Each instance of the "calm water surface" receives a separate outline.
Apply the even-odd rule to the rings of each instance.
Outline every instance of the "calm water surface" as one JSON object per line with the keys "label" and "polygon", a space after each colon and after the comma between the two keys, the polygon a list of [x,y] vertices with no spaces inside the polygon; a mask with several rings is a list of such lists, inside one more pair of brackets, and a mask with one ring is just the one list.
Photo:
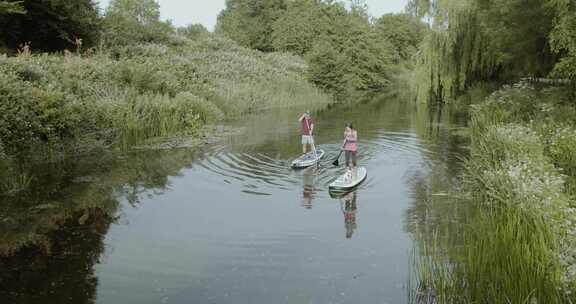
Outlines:
{"label": "calm water surface", "polygon": [[[451,132],[456,127],[445,118],[431,120],[427,110],[419,110],[402,102],[387,100],[350,107],[342,106],[315,111],[317,126],[317,147],[328,151],[327,157],[319,166],[299,171],[290,170],[289,164],[301,151],[298,133],[298,110],[281,110],[242,119],[230,124],[239,131],[221,142],[194,149],[134,152],[124,155],[100,155],[39,168],[34,191],[2,207],[0,252],[6,256],[0,259],[0,303],[330,303],[407,303],[410,290],[408,285],[412,250],[418,241],[417,235],[435,222],[426,209],[426,196],[449,188],[460,167],[455,159],[463,153],[462,140]],[[343,197],[331,198],[327,185],[344,171],[331,165],[342,138],[343,127],[348,120],[356,123],[360,139],[359,163],[368,168],[368,179],[358,190]]]}

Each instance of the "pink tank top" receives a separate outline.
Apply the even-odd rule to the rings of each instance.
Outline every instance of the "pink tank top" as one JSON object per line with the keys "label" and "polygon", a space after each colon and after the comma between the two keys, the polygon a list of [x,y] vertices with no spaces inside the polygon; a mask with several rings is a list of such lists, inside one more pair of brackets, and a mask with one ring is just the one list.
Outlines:
{"label": "pink tank top", "polygon": [[344,146],[344,150],[349,151],[357,151],[357,133],[354,129],[352,132],[345,134],[346,142]]}

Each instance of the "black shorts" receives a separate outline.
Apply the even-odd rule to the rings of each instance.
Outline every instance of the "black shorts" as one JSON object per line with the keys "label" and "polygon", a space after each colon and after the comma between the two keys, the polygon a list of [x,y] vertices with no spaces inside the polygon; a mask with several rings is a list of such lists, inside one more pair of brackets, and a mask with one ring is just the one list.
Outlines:
{"label": "black shorts", "polygon": [[356,156],[356,151],[345,151],[346,166],[350,166],[350,164],[351,162],[353,166],[356,166],[357,165]]}

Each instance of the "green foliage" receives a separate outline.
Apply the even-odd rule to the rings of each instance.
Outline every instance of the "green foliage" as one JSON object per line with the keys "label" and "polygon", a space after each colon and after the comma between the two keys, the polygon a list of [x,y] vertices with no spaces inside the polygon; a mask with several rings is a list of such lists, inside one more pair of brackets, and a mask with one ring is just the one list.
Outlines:
{"label": "green foliage", "polygon": [[[548,0],[549,5],[553,8],[556,13],[556,16],[553,29],[550,35],[551,48],[562,57],[555,67],[554,76],[561,78],[568,78],[573,84],[576,83],[576,5],[573,1],[563,0]],[[576,85],[573,85],[572,90],[576,92]]]}
{"label": "green foliage", "polygon": [[[462,239],[459,243],[454,244],[434,243],[426,245],[420,251],[421,256],[416,258],[416,274],[418,281],[419,298],[427,299],[433,298],[438,303],[570,303],[570,296],[564,293],[566,289],[561,288],[563,271],[557,257],[559,246],[556,232],[548,226],[547,220],[519,208],[512,208],[489,210],[474,208],[473,213],[459,233]],[[416,301],[413,303],[430,303],[427,301]]]}
{"label": "green foliage", "polygon": [[461,1],[449,0],[412,0],[409,5],[409,10],[418,17],[426,16],[433,19],[433,32],[429,34],[421,48],[418,71],[421,99],[429,98],[441,100],[455,97],[476,82],[496,80],[509,80],[522,77],[546,77],[553,71],[552,76],[574,80],[576,39],[576,6],[573,1],[561,0],[542,1],[538,0],[502,0],[494,1],[472,0]]}
{"label": "green foliage", "polygon": [[52,151],[85,150],[94,145],[107,145],[117,143],[126,148],[153,138],[181,134],[194,136],[204,124],[216,122],[226,117],[277,107],[313,102],[327,105],[332,100],[305,80],[306,63],[300,58],[292,55],[275,53],[266,54],[241,47],[229,39],[207,33],[192,40],[183,37],[180,45],[140,44],[117,48],[113,57],[104,52],[89,55],[73,54],[56,55],[23,53],[15,57],[0,57],[0,140],[3,157],[19,156],[47,157],[48,153],[35,153],[42,148]]}
{"label": "green foliage", "polygon": [[413,16],[405,14],[386,14],[376,20],[375,25],[375,30],[379,38],[386,41],[392,45],[394,50],[393,54],[394,62],[399,63],[410,59],[415,55],[426,32],[426,27],[421,21]]}
{"label": "green foliage", "polygon": [[201,127],[199,115],[192,100],[181,98],[170,98],[169,96],[156,94],[130,94],[125,101],[118,101],[115,105],[112,114],[112,121],[114,129],[116,129],[124,147],[129,147],[135,144],[141,143],[147,139],[159,137],[164,137],[172,135],[181,135],[187,131],[191,134],[197,133],[199,128]]}
{"label": "green foliage", "polygon": [[0,198],[3,196],[13,196],[23,191],[28,190],[32,182],[33,178],[28,172],[24,172],[21,170],[17,170],[8,160],[4,159],[0,152]]}
{"label": "green foliage", "polygon": [[274,23],[284,12],[286,8],[286,0],[226,0],[226,7],[219,15],[216,31],[222,33],[231,38],[241,45],[247,47],[263,51],[273,51],[272,32]]}
{"label": "green foliage", "polygon": [[464,189],[470,198],[473,210],[467,218],[467,223],[455,242],[425,244],[425,256],[417,261],[421,288],[427,293],[432,291],[440,302],[455,303],[573,303],[576,278],[576,260],[573,255],[576,245],[576,240],[572,232],[576,227],[572,219],[576,211],[573,200],[576,171],[576,147],[573,115],[576,109],[565,102],[566,93],[558,90],[537,90],[525,83],[518,83],[495,92],[482,103],[474,105],[470,124],[472,141],[470,158],[467,162],[467,171],[463,179]]}
{"label": "green foliage", "polygon": [[346,70],[343,64],[346,60],[343,54],[334,49],[329,41],[321,41],[316,44],[308,56],[308,60],[310,64],[309,76],[311,81],[324,90],[329,92],[333,92],[337,95],[343,95],[348,89],[345,80]]}
{"label": "green foliage", "polygon": [[30,42],[34,49],[46,51],[59,51],[69,48],[76,48],[82,46],[93,46],[97,43],[100,30],[100,20],[97,5],[93,0],[79,0],[75,1],[59,0],[49,0],[43,1],[29,0],[14,2],[0,1],[0,43],[12,49],[16,49],[22,44]]}
{"label": "green foliage", "polygon": [[49,144],[56,144],[72,135],[72,131],[79,122],[75,114],[77,110],[68,101],[65,95],[57,89],[47,87],[43,89],[35,87],[29,82],[19,78],[14,71],[2,69],[3,71],[0,75],[0,121],[0,137],[4,145],[5,152],[9,154],[28,150],[34,143]]}
{"label": "green foliage", "polygon": [[208,34],[209,32],[203,25],[199,24],[190,24],[189,26],[183,27],[177,29],[178,34],[182,35],[190,39],[196,39],[200,36]]}
{"label": "green foliage", "polygon": [[227,2],[227,9],[220,15],[218,30],[245,46],[266,51],[275,50],[304,56],[310,65],[309,76],[310,81],[341,99],[348,98],[358,92],[364,93],[379,91],[389,86],[393,66],[407,60],[415,52],[415,48],[422,36],[420,32],[424,27],[420,21],[407,16],[387,16],[377,26],[372,23],[365,1],[351,1],[349,9],[344,3],[336,1],[297,0],[289,1],[235,0]]}
{"label": "green foliage", "polygon": [[389,84],[389,77],[388,73],[392,64],[393,48],[389,41],[379,36],[377,31],[370,21],[365,3],[361,1],[353,2],[349,11],[340,3],[329,1],[322,2],[306,0],[292,1],[288,7],[286,14],[275,23],[273,35],[275,47],[281,50],[305,55],[310,65],[309,79],[318,86],[342,99],[349,97],[354,91],[369,92],[381,90]]}
{"label": "green foliage", "polygon": [[103,22],[104,32],[104,38],[106,45],[115,47],[120,46],[133,45],[139,43],[164,43],[169,42],[174,30],[171,24],[160,20],[160,7],[156,0],[112,0],[107,9],[105,15]]}
{"label": "green foliage", "polygon": [[209,123],[219,121],[224,118],[224,113],[213,103],[203,98],[198,97],[188,92],[183,92],[178,94],[175,98],[177,103],[186,105],[189,111],[192,111],[193,113],[197,113],[199,119],[204,123]]}
{"label": "green foliage", "polygon": [[16,2],[10,2],[3,0],[5,1],[0,1],[0,16],[4,15],[15,14],[25,14],[26,12],[24,8],[22,6],[22,1]]}
{"label": "green foliage", "polygon": [[576,130],[572,127],[565,127],[563,128],[557,128],[550,140],[549,152],[556,165],[564,169],[564,173],[570,176],[576,176]]}

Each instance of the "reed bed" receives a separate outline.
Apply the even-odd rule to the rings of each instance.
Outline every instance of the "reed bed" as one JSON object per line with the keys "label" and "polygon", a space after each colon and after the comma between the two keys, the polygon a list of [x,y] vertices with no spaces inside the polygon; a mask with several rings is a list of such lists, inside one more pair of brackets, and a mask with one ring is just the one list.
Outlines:
{"label": "reed bed", "polygon": [[[576,212],[570,180],[574,178],[574,132],[565,112],[574,113],[573,105],[565,102],[564,97],[556,91],[536,90],[523,83],[494,92],[485,102],[473,106],[470,130],[472,138],[471,155],[466,162],[466,173],[463,177],[463,193],[471,210],[459,231],[437,230],[433,241],[424,242],[418,250],[414,268],[416,295],[412,297],[414,303],[573,303],[576,299],[574,295],[576,278]],[[449,238],[445,234],[457,235]]]}

